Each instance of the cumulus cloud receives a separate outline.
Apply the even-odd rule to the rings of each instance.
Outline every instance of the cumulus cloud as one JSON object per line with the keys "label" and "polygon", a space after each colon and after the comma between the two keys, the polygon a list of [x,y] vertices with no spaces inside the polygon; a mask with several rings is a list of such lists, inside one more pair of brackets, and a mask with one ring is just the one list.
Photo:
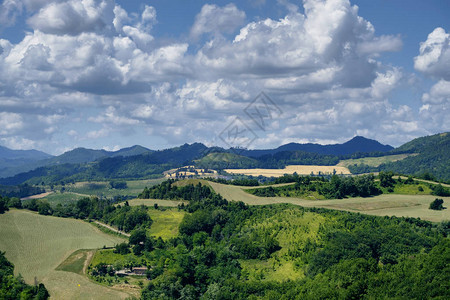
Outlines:
{"label": "cumulus cloud", "polygon": [[221,33],[229,34],[234,32],[239,26],[243,24],[246,17],[245,12],[241,11],[233,4],[229,4],[223,7],[219,7],[211,4],[205,4],[202,8],[200,13],[196,16],[195,21],[191,29],[190,34],[191,38],[197,39],[204,34],[210,33],[215,34],[223,34]]}
{"label": "cumulus cloud", "polygon": [[11,135],[15,133],[19,130],[23,128],[24,124],[21,115],[16,113],[0,112],[0,134],[3,135]]}
{"label": "cumulus cloud", "polygon": [[[305,0],[303,11],[288,1],[278,1],[285,15],[279,18],[254,19],[246,23],[246,13],[233,4],[222,6],[206,4],[193,19],[192,27],[186,29],[189,40],[160,38],[154,31],[158,21],[156,8],[146,5],[138,12],[128,11],[112,0],[8,1],[11,8],[6,19],[13,21],[13,17],[26,11],[31,29],[19,43],[0,39],[0,137],[5,144],[19,146],[41,145],[39,141],[54,141],[50,150],[67,148],[57,140],[62,136],[74,141],[97,139],[107,140],[119,133],[129,136],[138,131],[159,137],[171,145],[187,142],[200,141],[211,145],[219,143],[218,135],[227,125],[238,117],[257,133],[259,138],[252,146],[267,148],[291,141],[341,142],[359,133],[388,143],[398,144],[400,135],[404,141],[448,122],[437,116],[426,129],[415,119],[418,113],[407,105],[391,105],[390,96],[406,76],[401,68],[384,64],[377,60],[385,52],[402,50],[402,41],[399,35],[377,35],[371,23],[358,15],[358,8],[346,0]],[[416,69],[441,79],[424,97],[420,115],[424,121],[431,112],[441,116],[449,101],[447,73],[448,55],[448,34],[442,29],[436,29],[421,46],[421,53],[415,60]],[[263,133],[243,111],[261,91],[265,91],[283,111],[282,117],[268,120]]]}
{"label": "cumulus cloud", "polygon": [[418,70],[427,74],[450,81],[450,35],[442,28],[438,27],[432,32],[428,36],[427,40],[420,45],[420,55],[414,58],[414,67]]}
{"label": "cumulus cloud", "polygon": [[429,34],[426,41],[420,44],[420,55],[414,58],[414,67],[418,70],[433,77],[438,78],[438,82],[432,86],[430,90],[422,95],[422,105],[419,112],[424,127],[428,129],[439,128],[446,130],[450,127],[450,121],[448,117],[450,110],[450,35],[442,28],[439,27]]}
{"label": "cumulus cloud", "polygon": [[112,14],[113,1],[107,0],[71,0],[71,1],[59,3],[51,3],[40,9],[39,12],[31,17],[28,22],[33,29],[52,34],[65,35],[77,35],[83,32],[97,32],[109,27],[113,20],[113,12]]}

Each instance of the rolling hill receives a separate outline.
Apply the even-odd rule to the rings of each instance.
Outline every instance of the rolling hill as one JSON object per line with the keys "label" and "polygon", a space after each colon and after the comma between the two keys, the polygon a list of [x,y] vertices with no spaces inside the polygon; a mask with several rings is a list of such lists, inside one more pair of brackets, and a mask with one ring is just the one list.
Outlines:
{"label": "rolling hill", "polygon": [[391,171],[404,174],[422,176],[425,174],[434,178],[446,181],[450,181],[450,134],[448,132],[417,138],[391,151],[390,154],[415,154],[399,161],[384,163],[375,167],[371,167],[365,164],[361,164],[354,166],[348,166],[352,173],[361,173],[383,171]]}
{"label": "rolling hill", "polygon": [[379,166],[379,170],[389,170],[405,174],[412,174],[419,175],[427,173],[439,179],[446,180],[446,181],[450,180],[450,132],[443,133],[415,139],[405,144],[394,150],[395,153],[418,153],[417,155],[408,157],[403,160],[390,163],[383,164]]}

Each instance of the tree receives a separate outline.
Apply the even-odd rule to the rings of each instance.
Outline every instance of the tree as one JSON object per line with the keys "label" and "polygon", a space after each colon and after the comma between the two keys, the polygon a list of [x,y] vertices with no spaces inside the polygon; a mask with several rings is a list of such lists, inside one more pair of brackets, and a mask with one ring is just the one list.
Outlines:
{"label": "tree", "polygon": [[141,243],[143,244],[145,241],[147,237],[146,238],[146,233],[145,229],[136,229],[138,230],[134,230],[131,234],[129,240],[130,245],[137,245]]}
{"label": "tree", "polygon": [[38,205],[38,213],[42,215],[50,215],[51,213],[51,207],[49,203],[45,201],[41,201]]}
{"label": "tree", "polygon": [[382,187],[393,187],[394,183],[395,185],[395,180],[391,177],[393,177],[393,173],[391,172],[385,172],[381,171],[379,174],[380,184]]}
{"label": "tree", "polygon": [[2,214],[9,210],[7,203],[7,199],[3,198],[0,195],[0,214]]}
{"label": "tree", "polygon": [[22,203],[20,199],[16,197],[13,197],[9,199],[8,206],[11,207],[17,208],[20,209],[22,208]]}
{"label": "tree", "polygon": [[439,199],[437,198],[432,202],[430,204],[429,209],[436,210],[442,210],[444,209],[443,204],[443,199]]}
{"label": "tree", "polygon": [[433,191],[432,194],[437,196],[441,196],[445,197],[446,196],[450,196],[450,191],[442,186],[443,185],[439,184],[433,187],[432,186]]}
{"label": "tree", "polygon": [[118,253],[122,255],[124,255],[130,253],[128,244],[124,242],[116,245],[114,250],[113,251],[114,253]]}

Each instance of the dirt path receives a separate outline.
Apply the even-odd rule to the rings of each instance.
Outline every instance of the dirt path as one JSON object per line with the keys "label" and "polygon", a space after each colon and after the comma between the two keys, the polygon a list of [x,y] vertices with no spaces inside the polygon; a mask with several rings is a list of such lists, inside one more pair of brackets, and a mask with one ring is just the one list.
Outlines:
{"label": "dirt path", "polygon": [[130,234],[124,232],[117,229],[113,227],[98,221],[92,221],[95,223],[108,229],[112,231],[128,237],[130,237]]}
{"label": "dirt path", "polygon": [[[440,184],[445,187],[450,187],[450,184],[441,183],[427,180],[421,179],[413,178],[414,181],[416,181],[428,183],[436,185]],[[405,180],[409,178],[408,177],[402,176],[400,176],[401,178]],[[395,176],[392,178],[398,179],[399,176]]]}
{"label": "dirt path", "polygon": [[40,199],[45,197],[53,193],[54,192],[45,192],[47,193],[43,193],[30,196],[22,198],[20,199],[23,200],[36,199]]}

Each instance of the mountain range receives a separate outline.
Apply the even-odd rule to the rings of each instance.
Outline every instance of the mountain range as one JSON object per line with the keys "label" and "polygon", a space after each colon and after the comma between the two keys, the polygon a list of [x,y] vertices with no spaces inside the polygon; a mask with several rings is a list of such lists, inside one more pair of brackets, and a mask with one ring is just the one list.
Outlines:
{"label": "mountain range", "polygon": [[37,150],[13,150],[0,146],[0,178],[13,176],[17,174],[29,171],[40,167],[67,164],[78,164],[91,162],[103,158],[121,156],[125,157],[149,153],[154,151],[138,145],[134,146],[125,148],[115,151],[97,150],[82,148],[77,148],[66,152],[58,156],[54,156]]}
{"label": "mountain range", "polygon": [[273,155],[279,152],[288,151],[299,151],[308,152],[326,155],[350,155],[359,152],[365,153],[378,152],[387,152],[395,149],[389,145],[383,145],[377,141],[360,136],[357,136],[342,144],[337,144],[323,145],[311,143],[302,144],[296,143],[291,143],[283,145],[275,149],[257,150],[245,150],[239,154],[250,157],[258,157],[269,154]]}
{"label": "mountain range", "polygon": [[[370,156],[380,156],[401,153],[414,153],[418,154],[402,161],[382,165],[377,169],[370,169],[370,171],[385,170],[407,170],[406,174],[414,174],[419,172],[428,172],[433,173],[439,178],[445,179],[450,178],[448,167],[450,149],[449,134],[444,133],[414,140],[395,149],[388,145],[383,145],[376,141],[358,136],[342,144],[327,145],[290,143],[274,149],[256,150],[234,149],[225,149],[218,147],[208,147],[200,143],[187,144],[169,149],[154,151],[141,146],[135,146],[115,151],[96,150],[80,148],[69,151],[58,156],[37,159],[31,163],[24,160],[22,166],[5,168],[1,161],[10,160],[15,150],[6,151],[10,158],[0,156],[0,177],[0,184],[16,185],[23,183],[47,183],[63,181],[100,180],[116,178],[131,179],[156,177],[160,176],[163,171],[189,164],[194,164],[199,167],[216,169],[231,168],[282,168],[286,165],[295,164],[336,165],[340,159]],[[408,161],[414,165],[414,169],[409,166]],[[15,162],[20,162],[20,158],[15,158]],[[40,152],[30,152],[35,155]]]}

